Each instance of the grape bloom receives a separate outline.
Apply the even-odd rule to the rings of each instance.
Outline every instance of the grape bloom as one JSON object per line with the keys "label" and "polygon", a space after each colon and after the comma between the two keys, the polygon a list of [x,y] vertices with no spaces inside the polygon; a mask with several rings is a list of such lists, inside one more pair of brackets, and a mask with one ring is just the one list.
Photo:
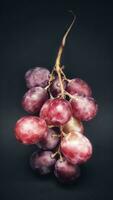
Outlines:
{"label": "grape bloom", "polygon": [[40,113],[40,117],[46,120],[47,124],[50,125],[58,126],[63,125],[67,122],[68,122],[71,116],[72,116],[71,107],[70,103],[66,100],[59,98],[55,98],[57,99],[53,99],[46,101],[46,102],[42,107]]}
{"label": "grape bloom", "polygon": [[26,84],[28,88],[31,88],[37,86],[43,87],[47,86],[50,76],[50,73],[48,69],[40,67],[35,67],[35,68],[28,70],[25,75]]}
{"label": "grape bloom", "polygon": [[15,128],[15,133],[17,140],[18,140],[23,143],[26,144],[34,144],[45,138],[47,135],[47,126],[45,120],[42,119],[38,117],[34,116],[26,116],[24,117],[23,117],[17,121]]}
{"label": "grape bloom", "polygon": [[71,163],[74,164],[80,164],[85,162],[91,157],[92,153],[92,146],[89,140],[83,135],[79,133],[74,132],[70,132],[67,136],[65,136],[61,142],[61,151],[66,159]]}
{"label": "grape bloom", "polygon": [[46,138],[37,143],[38,147],[44,150],[49,150],[54,149],[57,145],[59,141],[59,137],[57,133],[51,128],[52,129],[48,129],[47,134],[47,136],[45,137]]}
{"label": "grape bloom", "polygon": [[73,185],[80,175],[80,170],[81,164],[86,163],[91,157],[93,152],[93,148],[91,142],[85,135],[85,131],[83,121],[88,121],[92,119],[96,116],[98,110],[98,106],[92,95],[92,91],[89,85],[86,81],[82,80],[81,78],[75,77],[72,79],[67,78],[64,72],[64,68],[61,64],[61,58],[68,34],[70,31],[75,21],[75,16],[73,13],[73,20],[71,24],[66,32],[63,37],[54,66],[51,72],[44,67],[35,67],[28,70],[25,74],[25,79],[28,90],[24,95],[22,99],[22,106],[26,112],[33,115],[28,115],[20,118],[16,123],[14,130],[16,139],[20,142],[24,144],[30,145],[34,145],[36,149],[32,154],[30,158],[30,165],[31,169],[39,174],[44,175],[53,172],[55,176],[60,182],[67,183],[73,182]]}
{"label": "grape bloom", "polygon": [[40,87],[34,87],[30,89],[25,93],[25,94],[22,101],[22,105],[25,110],[30,113],[35,113],[39,112],[43,104],[48,98],[48,94],[46,90],[44,88]]}
{"label": "grape bloom", "polygon": [[55,169],[54,172],[56,177],[62,182],[71,182],[76,180],[80,175],[80,167],[79,169],[78,165],[73,165],[70,163],[65,159],[63,160],[59,159],[59,161],[58,159],[55,165]]}
{"label": "grape bloom", "polygon": [[69,80],[68,84],[67,85],[66,91],[73,95],[76,94],[87,96],[91,96],[92,94],[91,88],[90,87],[86,82],[79,78],[74,78],[76,79]]}
{"label": "grape bloom", "polygon": [[36,152],[38,151],[34,152],[31,156],[30,161],[31,168],[40,174],[44,175],[50,173],[51,171],[51,169],[54,165],[56,161],[56,159],[54,158],[52,158],[52,152],[50,151],[48,151]]}

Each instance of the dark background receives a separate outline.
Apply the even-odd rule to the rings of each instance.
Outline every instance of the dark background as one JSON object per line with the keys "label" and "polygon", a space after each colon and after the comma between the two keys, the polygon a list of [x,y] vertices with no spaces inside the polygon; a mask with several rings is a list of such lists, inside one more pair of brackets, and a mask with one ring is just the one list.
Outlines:
{"label": "dark background", "polygon": [[[79,0],[71,1],[23,1],[21,4],[19,0],[14,2],[4,0],[0,7],[0,53],[1,57],[0,62],[0,108],[0,139],[1,143],[0,148],[0,173],[1,171],[0,181],[1,199],[33,200],[37,199],[42,200],[47,199],[51,200],[62,199],[92,200],[105,199],[113,200],[113,111],[113,5],[112,1],[83,1]],[[68,26],[72,20],[72,15],[67,11],[71,9],[76,13],[77,20],[68,38],[64,52],[62,62],[65,66],[65,71],[69,78],[80,77],[88,82],[92,86],[93,94],[99,105],[99,112],[96,118],[89,122],[85,123],[86,136],[93,142],[94,152],[92,159],[83,166],[81,172],[81,177],[75,184],[66,186],[58,183],[54,177],[50,176],[46,178],[41,178],[34,175],[28,164],[29,157],[35,148],[32,146],[24,146],[16,141],[13,130],[16,120],[26,114],[21,107],[21,99],[26,90],[24,78],[25,72],[30,68],[36,65],[52,69],[61,39]]]}

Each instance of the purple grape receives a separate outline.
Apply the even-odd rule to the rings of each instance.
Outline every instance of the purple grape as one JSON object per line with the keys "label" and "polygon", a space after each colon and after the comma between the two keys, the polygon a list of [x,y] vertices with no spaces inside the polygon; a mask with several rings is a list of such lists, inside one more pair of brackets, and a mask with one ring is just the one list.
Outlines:
{"label": "purple grape", "polygon": [[91,88],[90,87],[86,82],[79,78],[77,78],[70,80],[68,83],[66,88],[67,92],[68,92],[72,95],[77,94],[87,96],[91,96],[92,94]]}
{"label": "purple grape", "polygon": [[39,112],[42,106],[48,98],[48,96],[47,92],[44,88],[40,87],[34,87],[30,89],[25,93],[25,94],[22,101],[22,105],[25,110],[30,113],[35,113]]}
{"label": "purple grape", "polygon": [[62,182],[71,182],[75,180],[75,179],[79,177],[80,173],[80,169],[79,169],[78,165],[74,165],[70,164],[67,160],[63,160],[63,161],[59,159],[59,161],[58,159],[55,165],[55,170],[54,172],[56,177]]}
{"label": "purple grape", "polygon": [[58,136],[53,129],[48,129],[48,133],[46,138],[41,141],[37,144],[38,147],[44,150],[49,150],[54,149],[57,145],[59,141],[59,137]]}
{"label": "purple grape", "polygon": [[50,173],[52,169],[52,168],[54,165],[56,161],[56,159],[54,158],[52,158],[52,154],[54,154],[50,151],[45,151],[39,152],[38,151],[34,152],[31,156],[30,161],[30,165],[32,169],[40,174],[44,175]]}
{"label": "purple grape", "polygon": [[[50,87],[50,91],[53,96],[55,97],[59,96],[57,95],[60,94],[61,90],[59,80],[57,76],[54,81],[53,79],[52,85],[51,83]],[[66,81],[63,80],[63,86],[65,90],[66,87]]]}
{"label": "purple grape", "polygon": [[26,84],[28,88],[33,88],[31,87],[39,86],[43,87],[47,86],[50,76],[50,73],[48,69],[40,67],[35,67],[35,68],[28,70],[25,75]]}
{"label": "purple grape", "polygon": [[93,119],[96,115],[98,110],[98,106],[93,98],[84,96],[75,95],[74,98],[73,97],[70,101],[72,107],[73,115],[76,118],[83,121],[87,121]]}

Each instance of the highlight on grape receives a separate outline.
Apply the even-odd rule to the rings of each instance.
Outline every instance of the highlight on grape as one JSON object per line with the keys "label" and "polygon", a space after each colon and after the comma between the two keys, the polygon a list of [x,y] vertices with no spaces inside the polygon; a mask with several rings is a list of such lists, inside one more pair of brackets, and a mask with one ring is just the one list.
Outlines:
{"label": "highlight on grape", "polygon": [[88,121],[92,119],[96,116],[98,110],[98,106],[96,102],[92,96],[92,92],[90,86],[83,80],[77,77],[70,80],[64,73],[64,68],[61,64],[61,58],[68,34],[70,31],[74,23],[76,18],[73,13],[73,21],[64,35],[62,40],[54,66],[51,73],[48,69],[41,67],[36,66],[36,67],[28,70],[25,74],[25,79],[28,90],[25,94],[22,99],[22,106],[25,111],[30,115],[24,116],[17,121],[14,129],[16,138],[18,141],[26,145],[35,145],[36,151],[31,155],[30,159],[30,163],[31,169],[42,175],[45,175],[51,172],[53,172],[56,178],[60,181],[64,183],[68,183],[73,182],[80,176],[80,165],[84,163],[90,159],[92,155],[93,150],[92,145],[88,138],[85,135],[84,130],[83,121]]}

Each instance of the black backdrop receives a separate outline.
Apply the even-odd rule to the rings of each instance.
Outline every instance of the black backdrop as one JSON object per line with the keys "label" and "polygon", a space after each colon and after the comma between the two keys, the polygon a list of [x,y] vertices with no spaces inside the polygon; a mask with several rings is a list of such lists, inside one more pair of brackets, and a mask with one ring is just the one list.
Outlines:
{"label": "black backdrop", "polygon": [[[3,200],[11,199],[37,199],[41,200],[46,199],[67,199],[88,200],[107,199],[111,200],[113,197],[112,189],[113,181],[113,158],[112,154],[113,150],[113,6],[112,1],[72,1],[34,1],[24,1],[21,3],[18,1],[13,2],[4,0],[0,7],[0,47],[1,51],[0,68],[0,107],[1,105],[0,114],[0,139],[1,143],[0,148],[0,170],[1,174],[0,181],[1,183],[0,188]],[[59,184],[53,176],[44,178],[35,176],[30,169],[28,164],[28,160],[31,153],[36,148],[33,146],[24,146],[15,140],[13,129],[15,123],[17,119],[26,114],[21,107],[21,98],[26,90],[24,78],[24,73],[31,67],[36,65],[45,67],[52,69],[56,55],[62,36],[72,19],[72,16],[67,11],[71,9],[77,14],[77,20],[69,37],[64,52],[62,62],[65,66],[65,71],[68,77],[80,77],[88,82],[92,86],[93,94],[99,105],[99,113],[95,119],[84,124],[86,134],[93,144],[94,152],[92,159],[82,167],[81,177],[76,184],[66,186]]]}

